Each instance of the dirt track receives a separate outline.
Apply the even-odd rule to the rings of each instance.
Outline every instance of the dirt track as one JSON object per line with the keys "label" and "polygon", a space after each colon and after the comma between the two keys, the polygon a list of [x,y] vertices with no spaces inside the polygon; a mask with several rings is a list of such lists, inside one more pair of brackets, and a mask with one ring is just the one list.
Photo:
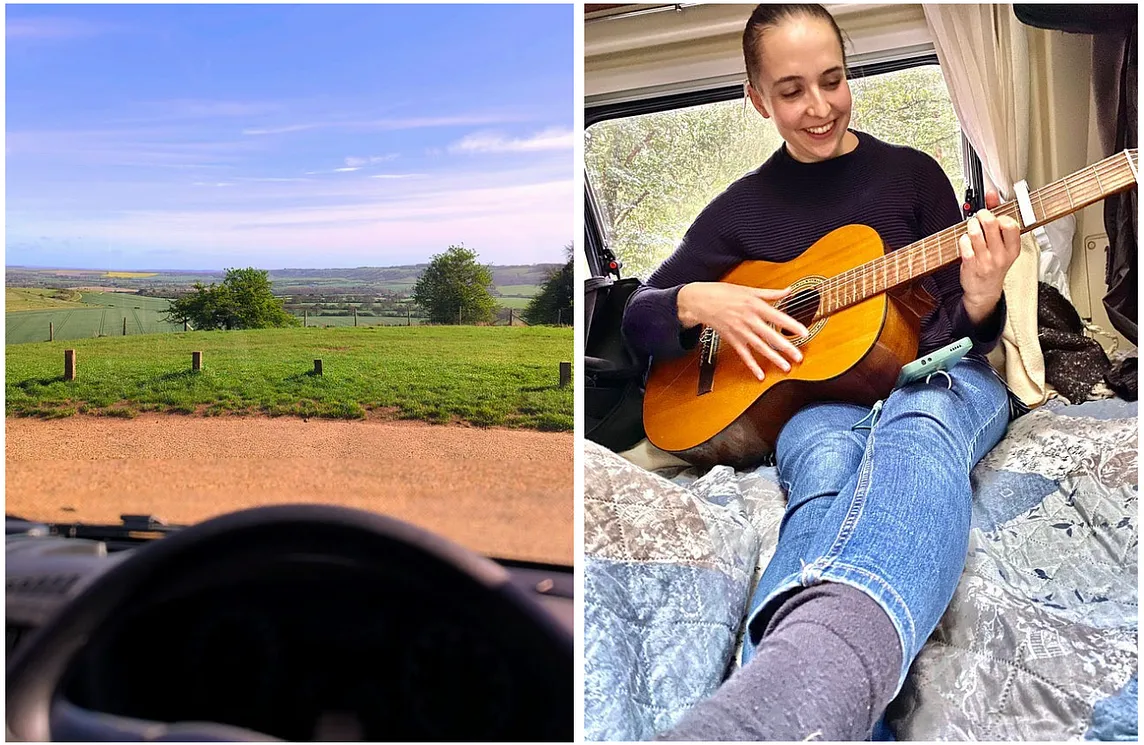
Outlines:
{"label": "dirt track", "polygon": [[172,523],[190,523],[239,508],[286,502],[320,502],[355,507],[391,515],[440,533],[476,551],[501,557],[573,564],[573,436],[569,433],[439,426],[408,422],[304,420],[293,418],[236,417],[216,418],[145,415],[133,420],[81,416],[49,421],[10,418],[6,420],[6,512],[34,519],[116,523],[120,514],[150,513]]}

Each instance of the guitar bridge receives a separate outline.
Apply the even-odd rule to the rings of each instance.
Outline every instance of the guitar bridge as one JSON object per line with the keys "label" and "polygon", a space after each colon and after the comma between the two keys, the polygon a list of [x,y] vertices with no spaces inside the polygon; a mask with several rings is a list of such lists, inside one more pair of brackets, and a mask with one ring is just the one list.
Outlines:
{"label": "guitar bridge", "polygon": [[706,327],[700,334],[700,362],[698,390],[698,395],[703,395],[712,391],[716,361],[720,342],[719,333],[710,327]]}

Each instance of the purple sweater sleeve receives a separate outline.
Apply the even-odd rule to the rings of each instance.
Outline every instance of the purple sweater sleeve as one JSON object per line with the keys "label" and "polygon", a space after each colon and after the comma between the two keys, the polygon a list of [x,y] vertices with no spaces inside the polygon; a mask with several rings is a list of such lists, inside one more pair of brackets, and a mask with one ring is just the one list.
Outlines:
{"label": "purple sweater sleeve", "polygon": [[[949,319],[953,340],[968,336],[973,343],[971,353],[984,356],[993,349],[1000,339],[1006,316],[1006,301],[1003,293],[993,313],[976,326],[969,317],[963,303],[963,289],[960,283],[960,263],[955,263],[936,272],[930,277],[926,289],[933,293],[943,307]],[[918,218],[922,236],[927,237],[963,221],[961,208],[945,174],[933,158],[923,157],[924,167],[919,170],[918,201]]]}
{"label": "purple sweater sleeve", "polygon": [[630,346],[640,354],[663,358],[675,357],[694,347],[698,340],[698,327],[684,330],[678,319],[677,297],[682,286],[687,283],[718,280],[741,260],[734,241],[728,234],[726,221],[719,220],[715,215],[726,214],[724,194],[717,198],[700,213],[674,252],[649,278],[646,285],[636,290],[629,299],[623,320],[623,335]]}

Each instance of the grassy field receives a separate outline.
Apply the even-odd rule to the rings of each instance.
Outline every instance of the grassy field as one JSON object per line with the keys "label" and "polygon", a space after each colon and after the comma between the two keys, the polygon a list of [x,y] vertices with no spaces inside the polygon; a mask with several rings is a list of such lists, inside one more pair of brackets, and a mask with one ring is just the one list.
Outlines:
{"label": "grassy field", "polygon": [[522,296],[530,298],[539,292],[541,286],[535,285],[500,285],[495,288],[503,295],[510,296]]}
{"label": "grassy field", "polygon": [[[354,327],[354,316],[321,316],[310,314],[306,320],[307,325],[311,327],[322,327],[326,326],[341,327]],[[403,317],[359,315],[358,320],[358,326],[373,326],[377,325],[394,326],[407,326],[407,319]],[[410,325],[416,326],[424,323],[426,319],[410,318]]]}
{"label": "grassy field", "polygon": [[[9,288],[7,292],[6,341],[7,345],[47,341],[49,337],[49,323],[54,324],[55,339],[61,341],[123,335],[123,322],[126,317],[128,335],[148,334],[181,331],[183,326],[163,322],[162,318],[168,305],[168,300],[113,292],[79,292],[79,302],[63,302],[50,296],[57,291],[16,289]],[[37,296],[55,305],[44,305],[42,309],[34,309]],[[13,307],[15,292],[17,308]]]}
{"label": "grassy field", "polygon": [[[472,327],[353,327],[326,329],[309,328],[149,335],[8,346],[6,358],[6,413],[10,416],[60,417],[83,413],[132,417],[143,410],[195,414],[255,413],[340,418],[363,418],[371,414],[443,423],[457,421],[482,426],[505,426],[552,430],[573,429],[573,387],[559,388],[558,362],[572,360],[572,328]],[[64,348],[77,349],[77,381],[65,382],[62,378]],[[191,350],[204,352],[203,371],[191,372]],[[313,360],[323,359],[324,375],[313,376]]]}
{"label": "grassy field", "polygon": [[501,295],[495,299],[503,308],[512,308],[518,310],[524,310],[532,300],[533,296],[539,292],[541,287],[536,285],[515,284],[517,285],[499,285],[495,288]]}
{"label": "grassy field", "polygon": [[65,308],[75,309],[79,303],[79,293],[68,290],[58,290],[31,288],[6,288],[6,311],[11,312]]}

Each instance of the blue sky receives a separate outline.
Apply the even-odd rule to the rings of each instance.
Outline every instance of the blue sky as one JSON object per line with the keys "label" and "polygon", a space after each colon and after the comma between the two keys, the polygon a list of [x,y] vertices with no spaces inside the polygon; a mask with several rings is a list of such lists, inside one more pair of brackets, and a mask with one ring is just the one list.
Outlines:
{"label": "blue sky", "polygon": [[10,5],[6,7],[6,264],[111,269],[207,269],[252,265],[262,268],[376,266],[418,263],[458,242],[477,251],[485,264],[558,262],[574,234],[573,95],[573,6],[215,5]]}

